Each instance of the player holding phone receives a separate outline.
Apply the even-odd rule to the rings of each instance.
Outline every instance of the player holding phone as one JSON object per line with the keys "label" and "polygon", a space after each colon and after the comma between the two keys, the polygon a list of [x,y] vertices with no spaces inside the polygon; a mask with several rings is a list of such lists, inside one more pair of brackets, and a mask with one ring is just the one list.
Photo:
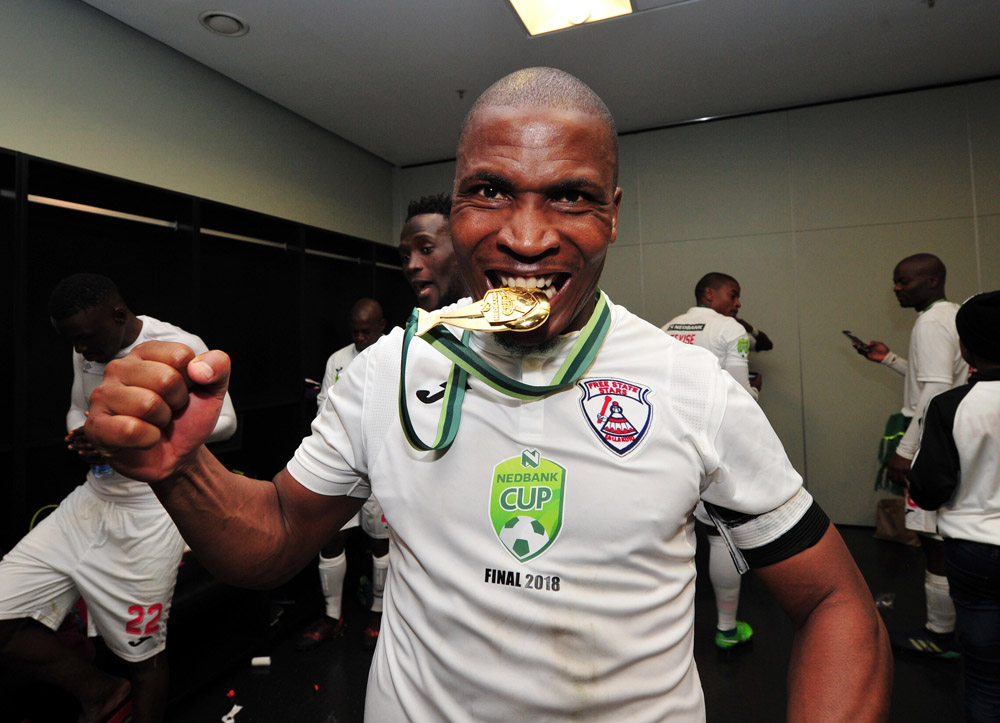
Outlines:
{"label": "player holding phone", "polygon": [[[894,485],[904,488],[919,439],[919,422],[930,400],[939,393],[964,383],[968,375],[968,366],[961,356],[955,320],[959,305],[945,299],[946,268],[939,258],[931,254],[923,253],[903,258],[893,270],[893,290],[901,307],[915,309],[919,316],[911,332],[908,359],[901,358],[882,342],[875,340],[868,342],[866,351],[858,350],[869,360],[885,365],[905,377],[902,413],[906,431],[895,450],[885,462],[886,478]],[[956,657],[954,646],[955,613],[945,572],[943,541],[937,531],[936,513],[920,509],[907,495],[906,527],[919,533],[926,560],[925,590],[927,607],[926,627],[892,642],[905,651],[942,657]]]}

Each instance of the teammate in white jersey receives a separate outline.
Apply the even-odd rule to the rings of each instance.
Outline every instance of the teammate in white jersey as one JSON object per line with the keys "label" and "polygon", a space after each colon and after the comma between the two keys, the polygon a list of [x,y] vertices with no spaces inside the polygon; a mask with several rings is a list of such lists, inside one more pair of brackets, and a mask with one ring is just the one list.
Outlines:
{"label": "teammate in white jersey", "polygon": [[[309,625],[296,643],[296,649],[303,651],[312,650],[326,640],[338,637],[344,633],[345,622],[342,613],[343,586],[347,570],[346,544],[350,531],[361,524],[372,540],[373,550],[373,578],[383,582],[388,563],[388,532],[383,520],[382,511],[375,497],[370,497],[362,510],[351,518],[323,547],[319,554],[318,567],[325,609],[324,615]],[[372,298],[361,298],[352,307],[348,323],[352,342],[333,353],[328,359],[317,399],[318,411],[322,409],[331,389],[339,380],[340,376],[357,355],[380,338],[385,330],[384,314],[380,304]],[[363,641],[372,648],[378,635],[379,622],[370,620],[363,633]],[[381,618],[381,584],[373,601],[372,615]]]}
{"label": "teammate in white jersey", "polygon": [[[131,313],[111,279],[95,274],[76,274],[61,281],[50,295],[49,312],[56,330],[73,343],[74,378],[67,422],[69,447],[92,465],[84,484],[76,488],[48,518],[26,535],[0,563],[0,660],[67,690],[79,700],[82,721],[124,720],[130,706],[134,722],[162,721],[168,690],[166,628],[178,567],[185,544],[148,485],[117,473],[94,449],[83,430],[94,388],[101,382],[108,362],[125,356],[145,341],[173,342],[208,351],[200,338],[163,321]],[[89,615],[110,650],[128,664],[132,696],[129,700],[129,682],[104,673],[62,645],[53,633],[79,596],[86,601]],[[207,428],[210,441],[226,439],[236,431],[236,415],[227,393],[218,416]]]}
{"label": "teammate in white jersey", "polygon": [[[696,283],[694,291],[696,306],[661,327],[666,333],[684,343],[707,349],[717,357],[721,366],[757,400],[762,380],[759,375],[752,381],[748,373],[748,354],[751,348],[750,335],[743,324],[737,323],[736,317],[741,305],[741,286],[734,277],[718,272],[707,273]],[[718,648],[727,649],[748,643],[755,633],[749,624],[737,619],[741,586],[740,575],[722,538],[703,505],[699,503],[694,514],[709,542],[709,576],[716,601],[717,615],[715,642]],[[773,346],[765,335],[769,349]]]}
{"label": "teammate in white jersey", "polygon": [[[905,376],[902,415],[908,420],[908,426],[886,468],[887,479],[900,487],[905,487],[912,459],[917,449],[920,421],[931,399],[941,393],[966,382],[969,369],[961,354],[955,320],[959,306],[945,299],[946,268],[939,258],[931,254],[922,253],[903,258],[893,270],[893,289],[901,308],[914,308],[919,315],[911,331],[908,359],[899,357],[882,342],[874,340],[858,350],[860,354]],[[957,658],[954,639],[956,618],[945,569],[943,541],[938,533],[936,512],[921,509],[907,494],[905,525],[920,535],[926,565],[924,586],[928,619],[922,629],[894,637],[893,644],[907,652],[945,658]]]}
{"label": "teammate in white jersey", "polygon": [[[684,343],[693,344],[709,350],[718,358],[722,368],[730,373],[754,398],[758,398],[762,380],[759,374],[751,380],[749,375],[748,356],[752,348],[750,332],[736,318],[741,305],[741,288],[737,280],[731,276],[717,272],[711,272],[700,278],[695,287],[696,306],[662,326],[665,332]],[[769,350],[774,345],[766,337]]]}
{"label": "teammate in white jersey", "polygon": [[[366,720],[561,720],[704,721],[704,703],[693,658],[693,509],[703,498],[795,623],[794,663],[789,670],[790,719],[885,720],[892,674],[891,651],[867,587],[837,532],[805,491],[756,403],[702,350],[681,344],[610,302],[597,288],[609,244],[615,241],[622,191],[617,186],[617,135],[605,104],[577,78],[551,68],[532,68],[503,78],[480,97],[465,120],[458,145],[451,228],[462,274],[475,298],[500,285],[542,289],[552,310],[540,328],[517,334],[471,333],[467,345],[446,330],[431,333],[432,344],[395,330],[352,363],[289,466],[270,483],[232,476],[201,446],[206,420],[227,383],[229,362],[222,351],[176,359],[177,347],[155,344],[111,368],[87,429],[122,468],[148,479],[193,546],[204,550],[215,573],[242,584],[272,585],[295,573],[372,491],[381,501],[390,527],[391,559],[382,627],[366,698]],[[451,379],[440,405],[415,403],[414,391]],[[152,390],[163,400],[151,411],[141,403]]]}

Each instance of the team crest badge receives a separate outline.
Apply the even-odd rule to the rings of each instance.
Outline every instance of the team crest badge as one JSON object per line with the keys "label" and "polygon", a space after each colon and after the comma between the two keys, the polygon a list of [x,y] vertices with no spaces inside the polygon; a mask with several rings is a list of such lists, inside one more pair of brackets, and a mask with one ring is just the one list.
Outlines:
{"label": "team crest badge", "polygon": [[577,383],[582,390],[581,407],[590,427],[608,449],[620,456],[624,456],[633,450],[641,441],[649,428],[652,416],[652,407],[648,399],[651,390],[645,386],[617,379],[587,379]]}
{"label": "team crest badge", "polygon": [[511,555],[520,562],[525,562],[543,553],[556,539],[561,528],[566,469],[555,462],[542,458],[538,450],[524,449],[521,456],[503,461],[494,468],[490,507],[491,522],[499,540]]}

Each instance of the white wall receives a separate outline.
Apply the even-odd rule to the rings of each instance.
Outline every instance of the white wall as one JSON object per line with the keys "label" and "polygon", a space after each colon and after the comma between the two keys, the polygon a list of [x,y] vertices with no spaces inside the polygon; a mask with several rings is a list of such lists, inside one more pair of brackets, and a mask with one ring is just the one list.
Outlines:
{"label": "white wall", "polygon": [[407,205],[423,196],[452,192],[455,168],[455,161],[445,161],[404,169],[394,169],[393,204],[393,230],[396,243],[406,217]]}
{"label": "white wall", "polygon": [[11,0],[4,3],[0,29],[0,141],[1,147],[381,242],[392,244],[392,168],[389,164],[140,33],[76,0]]}
{"label": "white wall", "polygon": [[1000,82],[996,81],[815,107],[626,136],[622,140],[622,186],[628,200],[620,222],[619,242],[611,249],[603,283],[611,295],[652,322],[661,325],[693,302],[693,285],[702,274],[713,269],[732,274],[742,282],[745,317],[766,330],[775,342],[775,351],[753,356],[752,365],[765,374],[761,403],[811,490],[837,523],[874,524],[875,455],[885,418],[901,406],[902,377],[859,358],[839,332],[849,328],[865,339],[881,339],[905,355],[915,312],[899,308],[891,292],[891,270],[898,260],[914,252],[936,252],[948,266],[948,297],[960,301],[975,291],[1000,288]]}
{"label": "white wall", "polygon": [[[881,339],[905,355],[915,312],[899,308],[891,292],[891,269],[901,257],[925,250],[939,255],[948,266],[948,297],[960,301],[976,291],[1000,288],[1000,80],[713,122],[624,136],[621,140],[620,183],[624,191],[617,243],[611,249],[601,284],[614,299],[659,326],[693,304],[693,285],[707,270],[727,272],[742,281],[744,316],[773,337],[775,350],[752,357],[752,367],[764,372],[761,404],[809,487],[836,523],[874,524],[875,455],[886,417],[901,406],[903,378],[858,356],[839,331],[848,328],[867,339]],[[454,171],[454,163],[399,171],[395,204],[397,218],[409,197],[435,191]]]}

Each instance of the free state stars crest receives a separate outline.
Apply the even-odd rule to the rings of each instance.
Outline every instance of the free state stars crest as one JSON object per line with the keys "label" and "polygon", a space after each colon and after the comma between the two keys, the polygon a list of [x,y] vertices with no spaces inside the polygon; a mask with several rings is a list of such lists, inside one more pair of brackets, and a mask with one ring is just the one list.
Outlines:
{"label": "free state stars crest", "polygon": [[581,380],[578,384],[582,391],[581,406],[589,426],[608,449],[618,455],[623,456],[634,450],[646,434],[652,419],[652,407],[648,399],[651,390],[646,386],[619,379],[607,378]]}

